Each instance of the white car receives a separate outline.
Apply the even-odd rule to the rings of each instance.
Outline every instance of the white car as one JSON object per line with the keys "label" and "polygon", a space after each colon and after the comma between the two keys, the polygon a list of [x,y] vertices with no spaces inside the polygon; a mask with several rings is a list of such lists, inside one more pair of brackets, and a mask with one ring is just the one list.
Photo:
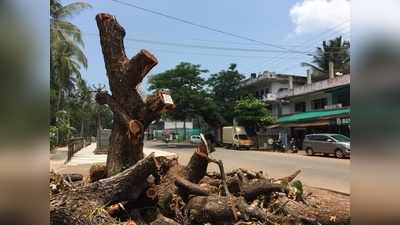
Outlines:
{"label": "white car", "polygon": [[193,144],[199,144],[201,143],[201,139],[200,135],[191,135],[190,138],[190,143]]}

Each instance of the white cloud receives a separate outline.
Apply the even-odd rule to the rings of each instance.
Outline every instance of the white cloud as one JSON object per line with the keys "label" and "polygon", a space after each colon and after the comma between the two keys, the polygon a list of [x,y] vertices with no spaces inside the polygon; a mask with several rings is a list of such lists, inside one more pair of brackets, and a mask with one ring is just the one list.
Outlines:
{"label": "white cloud", "polygon": [[400,2],[397,0],[390,0],[370,1],[366,2],[363,0],[356,0],[352,11],[353,17],[352,26],[355,27],[357,32],[365,33],[369,33],[380,32],[387,34],[395,34],[398,36],[400,33]]}
{"label": "white cloud", "polygon": [[[344,31],[348,31],[351,29],[348,23],[346,27],[343,23],[350,21],[350,15],[351,11],[350,6],[350,0],[304,0],[297,3],[290,9],[290,15],[291,19],[295,26],[294,34],[303,34],[316,32],[326,30],[334,27],[338,27],[338,30],[345,29]],[[343,24],[343,26],[339,25]]]}

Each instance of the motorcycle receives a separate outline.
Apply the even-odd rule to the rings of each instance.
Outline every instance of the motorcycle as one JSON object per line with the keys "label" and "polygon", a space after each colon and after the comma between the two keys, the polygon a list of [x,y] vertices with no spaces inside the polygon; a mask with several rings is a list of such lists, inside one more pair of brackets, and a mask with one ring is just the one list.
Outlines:
{"label": "motorcycle", "polygon": [[294,139],[292,138],[289,143],[289,149],[291,153],[297,153],[298,151],[296,144]]}
{"label": "motorcycle", "polygon": [[284,152],[286,151],[286,146],[279,140],[275,140],[273,144],[273,151]]}

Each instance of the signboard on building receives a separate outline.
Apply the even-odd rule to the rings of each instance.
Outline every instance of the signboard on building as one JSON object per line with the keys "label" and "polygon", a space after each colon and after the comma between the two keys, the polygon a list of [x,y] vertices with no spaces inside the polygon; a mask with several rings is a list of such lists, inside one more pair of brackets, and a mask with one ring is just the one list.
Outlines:
{"label": "signboard on building", "polygon": [[351,124],[351,118],[337,118],[337,124],[340,125],[347,125]]}
{"label": "signboard on building", "polygon": [[340,102],[339,104],[335,104],[327,105],[324,106],[324,109],[327,110],[335,109],[342,108],[342,104]]}
{"label": "signboard on building", "polygon": [[[183,128],[184,126],[183,121],[165,121],[164,124],[164,129],[176,129]],[[191,121],[186,121],[185,125],[186,129],[192,129],[193,127],[193,122]]]}
{"label": "signboard on building", "polygon": [[334,125],[350,125],[351,123],[351,118],[347,117],[348,118],[336,118],[336,119],[331,121],[331,124]]}

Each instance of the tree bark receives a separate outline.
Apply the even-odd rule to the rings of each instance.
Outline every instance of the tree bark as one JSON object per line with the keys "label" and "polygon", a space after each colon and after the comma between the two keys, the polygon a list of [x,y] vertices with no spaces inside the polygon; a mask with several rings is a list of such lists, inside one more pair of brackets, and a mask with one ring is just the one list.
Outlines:
{"label": "tree bark", "polygon": [[143,158],[143,149],[144,131],[152,121],[159,118],[161,112],[172,109],[174,105],[165,104],[163,100],[163,92],[157,92],[152,97],[148,97],[145,102],[138,92],[137,87],[146,75],[158,62],[156,58],[149,52],[145,50],[141,50],[138,54],[129,60],[125,53],[123,41],[125,34],[124,28],[119,24],[114,16],[105,13],[101,13],[96,16],[97,25],[100,35],[100,41],[102,48],[109,85],[112,95],[110,95],[105,92],[99,92],[96,96],[96,101],[100,104],[107,104],[113,112],[113,125],[110,140],[110,147],[107,159],[107,176],[111,176],[133,165],[139,160]]}
{"label": "tree bark", "polygon": [[50,224],[54,225],[97,224],[121,224],[115,220],[105,211],[105,207],[117,203],[124,201],[136,201],[149,185],[145,181],[149,175],[157,173],[158,165],[157,159],[152,154],[147,157],[128,169],[112,177],[107,178],[76,189],[72,189],[66,192],[56,195],[50,197]]}
{"label": "tree bark", "polygon": [[199,146],[194,153],[191,158],[187,166],[186,165],[187,171],[186,179],[194,183],[199,183],[199,182],[206,174],[209,161],[208,160],[208,154],[207,150],[204,145],[199,145]]}

